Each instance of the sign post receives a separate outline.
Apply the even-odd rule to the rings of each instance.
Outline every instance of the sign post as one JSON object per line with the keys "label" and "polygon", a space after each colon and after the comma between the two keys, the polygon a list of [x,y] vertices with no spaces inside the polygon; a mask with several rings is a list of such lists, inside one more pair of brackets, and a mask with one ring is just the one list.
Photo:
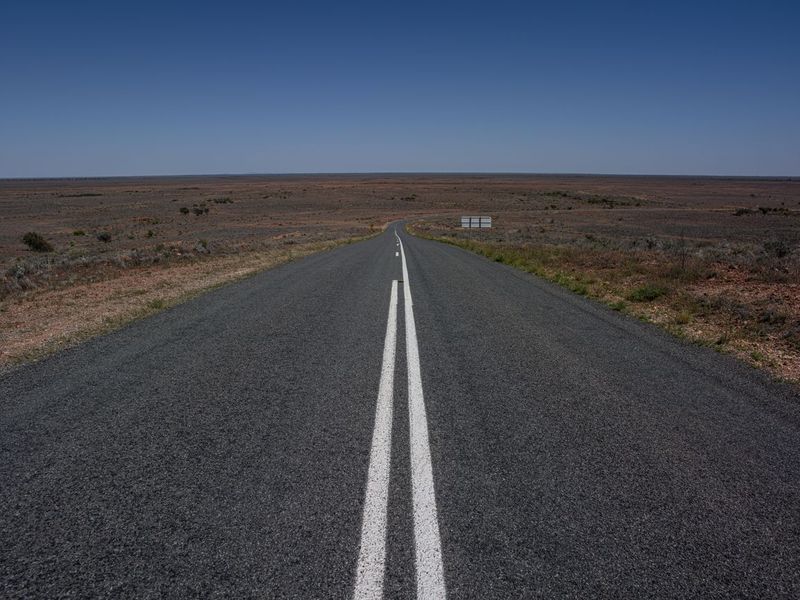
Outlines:
{"label": "sign post", "polygon": [[492,228],[492,216],[461,216],[461,228]]}

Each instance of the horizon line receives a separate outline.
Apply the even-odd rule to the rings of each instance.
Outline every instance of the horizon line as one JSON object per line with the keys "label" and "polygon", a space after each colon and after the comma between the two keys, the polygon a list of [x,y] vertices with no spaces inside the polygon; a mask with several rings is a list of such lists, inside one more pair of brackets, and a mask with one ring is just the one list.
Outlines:
{"label": "horizon line", "polygon": [[145,178],[158,179],[234,177],[308,177],[397,176],[516,176],[541,177],[547,176],[592,177],[693,178],[722,179],[800,180],[800,175],[753,175],[719,174],[645,173],[616,173],[568,172],[502,171],[328,171],[298,171],[294,172],[183,173],[169,174],[83,175],[0,177],[0,181],[86,180],[119,179],[141,179]]}

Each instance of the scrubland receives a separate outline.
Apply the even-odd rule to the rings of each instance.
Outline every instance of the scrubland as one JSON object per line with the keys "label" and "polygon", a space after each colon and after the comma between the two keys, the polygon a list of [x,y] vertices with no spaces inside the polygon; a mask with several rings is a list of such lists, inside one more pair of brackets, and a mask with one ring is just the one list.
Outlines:
{"label": "scrubland", "polygon": [[[311,253],[379,233],[388,221],[407,218],[412,233],[455,244],[551,280],[618,310],[653,322],[684,338],[728,352],[786,379],[800,382],[800,180],[671,177],[448,175],[237,176],[0,181],[0,366],[29,360],[162,309],[202,291]],[[495,226],[489,231],[460,230],[458,217],[463,214],[492,215]]]}
{"label": "scrubland", "polygon": [[550,188],[507,190],[493,204],[480,207],[495,218],[493,230],[462,230],[452,218],[429,218],[413,223],[415,234],[451,243],[550,280],[621,311],[662,326],[677,336],[730,353],[783,379],[800,382],[800,182],[789,180],[696,179],[686,178],[628,178],[616,181],[590,179],[574,181],[562,180]]}

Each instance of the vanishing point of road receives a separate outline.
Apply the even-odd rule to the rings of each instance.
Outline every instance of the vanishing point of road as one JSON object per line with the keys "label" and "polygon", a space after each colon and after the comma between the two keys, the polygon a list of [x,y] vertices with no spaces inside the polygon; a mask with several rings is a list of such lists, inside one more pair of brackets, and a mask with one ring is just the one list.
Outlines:
{"label": "vanishing point of road", "polygon": [[7,598],[731,598],[800,598],[800,395],[726,356],[676,340],[653,328],[529,275],[449,246],[410,237],[398,223],[376,238],[310,257],[220,289],[112,333],[0,376],[0,597]]}

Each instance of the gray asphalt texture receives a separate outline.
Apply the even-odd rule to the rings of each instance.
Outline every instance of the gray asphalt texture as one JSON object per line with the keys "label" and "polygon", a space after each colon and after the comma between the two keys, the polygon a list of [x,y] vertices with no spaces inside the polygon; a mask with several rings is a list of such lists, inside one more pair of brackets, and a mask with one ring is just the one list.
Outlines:
{"label": "gray asphalt texture", "polygon": [[[0,376],[0,596],[4,598],[346,598],[352,592],[391,281],[403,277],[391,227],[380,237],[295,262],[221,289],[47,359]],[[452,598],[800,598],[800,395],[793,389],[713,351],[692,346],[536,278],[454,248],[402,234],[413,293],[447,588]],[[402,292],[400,295],[385,596],[413,598],[415,587]]]}

